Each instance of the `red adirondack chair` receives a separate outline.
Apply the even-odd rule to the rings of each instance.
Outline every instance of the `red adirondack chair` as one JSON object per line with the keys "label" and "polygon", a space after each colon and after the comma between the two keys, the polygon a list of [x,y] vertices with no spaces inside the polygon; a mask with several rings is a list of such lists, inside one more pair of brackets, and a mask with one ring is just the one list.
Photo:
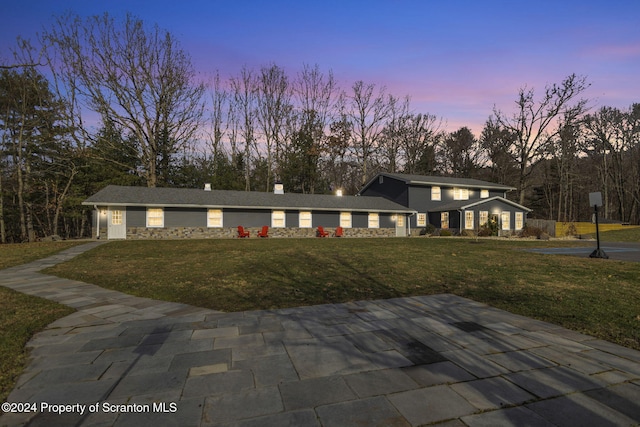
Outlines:
{"label": "red adirondack chair", "polygon": [[327,237],[329,234],[329,232],[326,232],[322,226],[318,226],[316,236],[319,237]]}
{"label": "red adirondack chair", "polygon": [[343,228],[339,226],[338,226],[335,231],[335,237],[342,237],[343,235]]}
{"label": "red adirondack chair", "polygon": [[241,238],[250,237],[250,233],[249,231],[245,231],[243,226],[238,226],[238,238]]}
{"label": "red adirondack chair", "polygon": [[268,226],[263,226],[260,232],[258,232],[258,236],[264,238],[270,237],[268,235]]}

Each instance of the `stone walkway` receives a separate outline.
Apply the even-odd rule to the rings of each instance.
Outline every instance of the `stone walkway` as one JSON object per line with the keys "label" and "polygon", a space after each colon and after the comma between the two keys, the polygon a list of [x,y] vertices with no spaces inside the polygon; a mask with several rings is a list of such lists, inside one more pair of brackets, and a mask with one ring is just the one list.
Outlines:
{"label": "stone walkway", "polygon": [[101,243],[92,242],[40,261],[0,271],[0,285],[70,305],[79,311],[55,322],[29,342],[31,361],[7,401],[14,404],[29,403],[38,413],[3,413],[0,425],[61,426],[342,426],[417,426],[427,424],[452,426],[612,426],[640,425],[640,352],[556,326],[516,315],[450,294],[275,310],[226,313],[129,296],[92,285],[40,274],[39,270],[72,257]]}

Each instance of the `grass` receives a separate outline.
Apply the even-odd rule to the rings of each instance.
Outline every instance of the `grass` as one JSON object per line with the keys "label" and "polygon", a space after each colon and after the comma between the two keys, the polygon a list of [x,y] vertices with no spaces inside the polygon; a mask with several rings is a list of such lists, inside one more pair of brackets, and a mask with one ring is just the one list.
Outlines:
{"label": "grass", "polygon": [[[640,227],[631,227],[627,229],[609,231],[601,233],[600,234],[601,241],[606,242],[640,242]],[[595,233],[589,237],[596,238]]]}
{"label": "grass", "polygon": [[479,301],[519,314],[547,321],[640,350],[640,264],[615,261],[530,253],[523,250],[528,247],[555,246],[568,243],[559,242],[447,239],[413,239],[305,239],[166,241],[123,241],[101,246],[68,262],[49,269],[48,273],[89,282],[135,295],[190,304],[225,311],[253,310],[427,294],[452,293]]}
{"label": "grass", "polygon": [[0,270],[19,265],[47,257],[61,251],[86,242],[80,241],[61,241],[59,242],[41,242],[31,243],[9,244],[0,244]]}
{"label": "grass", "polygon": [[[43,329],[50,323],[73,312],[73,309],[51,301],[37,297],[26,295],[0,286],[0,401],[4,402],[13,388],[18,377],[24,368],[28,355],[25,345],[34,334]],[[0,269],[6,268],[46,257],[60,251],[76,245],[81,242],[49,242],[43,243],[0,245]]]}
{"label": "grass", "polygon": [[74,309],[40,298],[19,293],[0,286],[0,401],[4,402],[15,385],[17,379],[26,365],[28,354],[25,345],[33,335],[57,319],[73,313]]}

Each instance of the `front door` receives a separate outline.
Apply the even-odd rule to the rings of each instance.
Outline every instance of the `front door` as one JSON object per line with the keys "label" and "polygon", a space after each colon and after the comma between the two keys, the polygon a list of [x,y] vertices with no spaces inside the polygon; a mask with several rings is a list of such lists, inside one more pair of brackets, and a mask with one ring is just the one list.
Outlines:
{"label": "front door", "polygon": [[396,218],[396,237],[405,237],[407,236],[406,227],[406,219],[404,215],[397,215]]}
{"label": "front door", "polygon": [[108,215],[107,219],[108,223],[107,232],[108,230],[107,239],[126,239],[126,212],[124,209],[116,208],[108,208]]}

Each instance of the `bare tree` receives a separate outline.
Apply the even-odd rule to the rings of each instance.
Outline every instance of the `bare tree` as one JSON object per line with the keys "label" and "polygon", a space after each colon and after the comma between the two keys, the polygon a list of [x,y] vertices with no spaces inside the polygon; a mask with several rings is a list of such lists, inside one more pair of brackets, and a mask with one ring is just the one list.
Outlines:
{"label": "bare tree", "polygon": [[576,163],[578,152],[578,140],[580,131],[580,127],[575,124],[567,123],[561,126],[561,129],[557,136],[550,143],[550,147],[553,153],[557,174],[558,193],[556,198],[557,200],[557,221],[576,221],[577,215],[573,198],[576,181]]}
{"label": "bare tree", "polygon": [[365,184],[372,174],[371,167],[377,153],[380,140],[385,123],[390,113],[390,104],[386,95],[386,90],[383,86],[375,93],[375,84],[366,84],[362,81],[358,81],[353,84],[351,93],[345,95],[347,99],[347,115],[353,124],[352,133],[353,138],[352,147],[360,164],[361,176],[361,185]]}
{"label": "bare tree", "polygon": [[505,147],[519,167],[518,189],[519,199],[520,204],[525,204],[525,196],[529,183],[529,177],[533,169],[548,151],[549,142],[559,133],[562,128],[558,120],[562,115],[567,123],[572,123],[585,113],[587,109],[587,99],[577,99],[589,86],[585,77],[572,74],[560,83],[547,86],[541,99],[536,101],[533,89],[521,88],[516,101],[516,111],[512,115],[508,115],[494,107],[493,114],[496,124],[509,132],[515,138]]}
{"label": "bare tree", "polygon": [[485,153],[490,171],[490,180],[498,183],[511,185],[517,179],[518,171],[517,165],[514,159],[509,152],[509,148],[515,139],[511,132],[497,124],[494,118],[490,118],[485,124],[480,137],[480,144]]}
{"label": "bare tree", "polygon": [[600,160],[598,168],[600,180],[600,185],[604,195],[605,216],[615,214],[619,220],[628,221],[633,217],[633,212],[637,211],[639,201],[637,195],[640,177],[635,173],[640,168],[633,159],[637,157],[640,134],[640,106],[636,104],[627,111],[622,111],[616,108],[604,107],[595,113],[587,116],[585,122],[588,138],[584,151],[592,157]]}
{"label": "bare tree", "polygon": [[266,145],[266,163],[267,169],[266,174],[265,191],[269,191],[271,186],[270,180],[275,165],[276,172],[279,173],[279,168],[281,144],[284,139],[282,134],[286,129],[287,118],[291,113],[292,109],[291,100],[291,90],[288,78],[283,69],[275,65],[262,67],[256,82],[257,86],[257,120],[261,128]]}
{"label": "bare tree", "polygon": [[228,110],[225,109],[229,97],[229,93],[222,86],[218,72],[216,72],[211,83],[211,109],[211,133],[210,140],[211,146],[211,150],[214,155],[222,150],[223,139],[226,132],[225,126],[229,126],[229,121],[225,119],[225,114]]}
{"label": "bare tree", "polygon": [[238,134],[244,141],[244,147],[242,151],[243,164],[245,171],[245,191],[251,191],[251,156],[254,151],[255,144],[256,112],[256,96],[255,79],[252,71],[244,67],[241,71],[239,76],[235,77],[230,80],[233,106],[232,115],[234,123],[233,128],[233,141]]}
{"label": "bare tree", "polygon": [[303,113],[309,116],[314,115],[314,121],[318,121],[324,129],[328,124],[335,106],[337,91],[336,83],[332,72],[330,71],[326,75],[322,73],[318,65],[311,67],[305,64],[301,72],[299,72],[296,79],[293,83],[294,96],[299,106]]}
{"label": "bare tree", "polygon": [[169,32],[162,31],[156,26],[148,31],[141,20],[128,15],[122,24],[117,23],[107,14],[87,18],[84,22],[77,16],[69,15],[59,18],[53,28],[42,37],[55,48],[56,59],[64,63],[63,67],[53,67],[59,74],[59,81],[72,84],[89,108],[97,113],[105,120],[112,120],[136,138],[140,152],[139,157],[143,166],[140,172],[151,188],[158,184],[158,167],[160,162],[169,158],[192,139],[200,125],[204,109],[203,101],[204,84],[194,82],[195,74],[189,57]]}
{"label": "bare tree", "polygon": [[387,172],[395,173],[399,170],[401,161],[400,161],[403,138],[403,125],[409,113],[409,108],[410,102],[408,96],[401,100],[389,95],[389,118],[385,127],[383,130],[380,145],[382,153],[382,161],[385,162],[385,168]]}
{"label": "bare tree", "polygon": [[[339,185],[334,172],[342,166],[336,164],[335,156],[340,154],[335,152],[328,135],[331,120],[335,112],[337,97],[337,87],[331,70],[325,75],[320,69],[318,65],[312,67],[305,64],[293,82],[293,96],[298,110],[291,120],[292,128],[291,135],[296,137],[290,139],[297,144],[291,144],[289,150],[295,159],[300,157],[302,148],[306,151],[302,157],[306,157],[307,163],[306,168],[307,176],[319,177],[321,170],[325,172],[329,180],[335,185]],[[315,185],[309,186],[312,193],[316,191]],[[312,173],[311,169],[315,169],[316,173]],[[315,184],[315,180],[311,180],[311,184]],[[305,144],[301,144],[304,140]]]}
{"label": "bare tree", "polygon": [[[352,169],[356,169],[356,162],[349,156],[349,148],[352,137],[352,124],[343,112],[339,118],[331,122],[329,135],[327,139],[324,173],[328,180],[332,189],[345,189],[348,185]],[[353,193],[357,192],[358,186],[354,185],[350,190],[354,190]]]}

